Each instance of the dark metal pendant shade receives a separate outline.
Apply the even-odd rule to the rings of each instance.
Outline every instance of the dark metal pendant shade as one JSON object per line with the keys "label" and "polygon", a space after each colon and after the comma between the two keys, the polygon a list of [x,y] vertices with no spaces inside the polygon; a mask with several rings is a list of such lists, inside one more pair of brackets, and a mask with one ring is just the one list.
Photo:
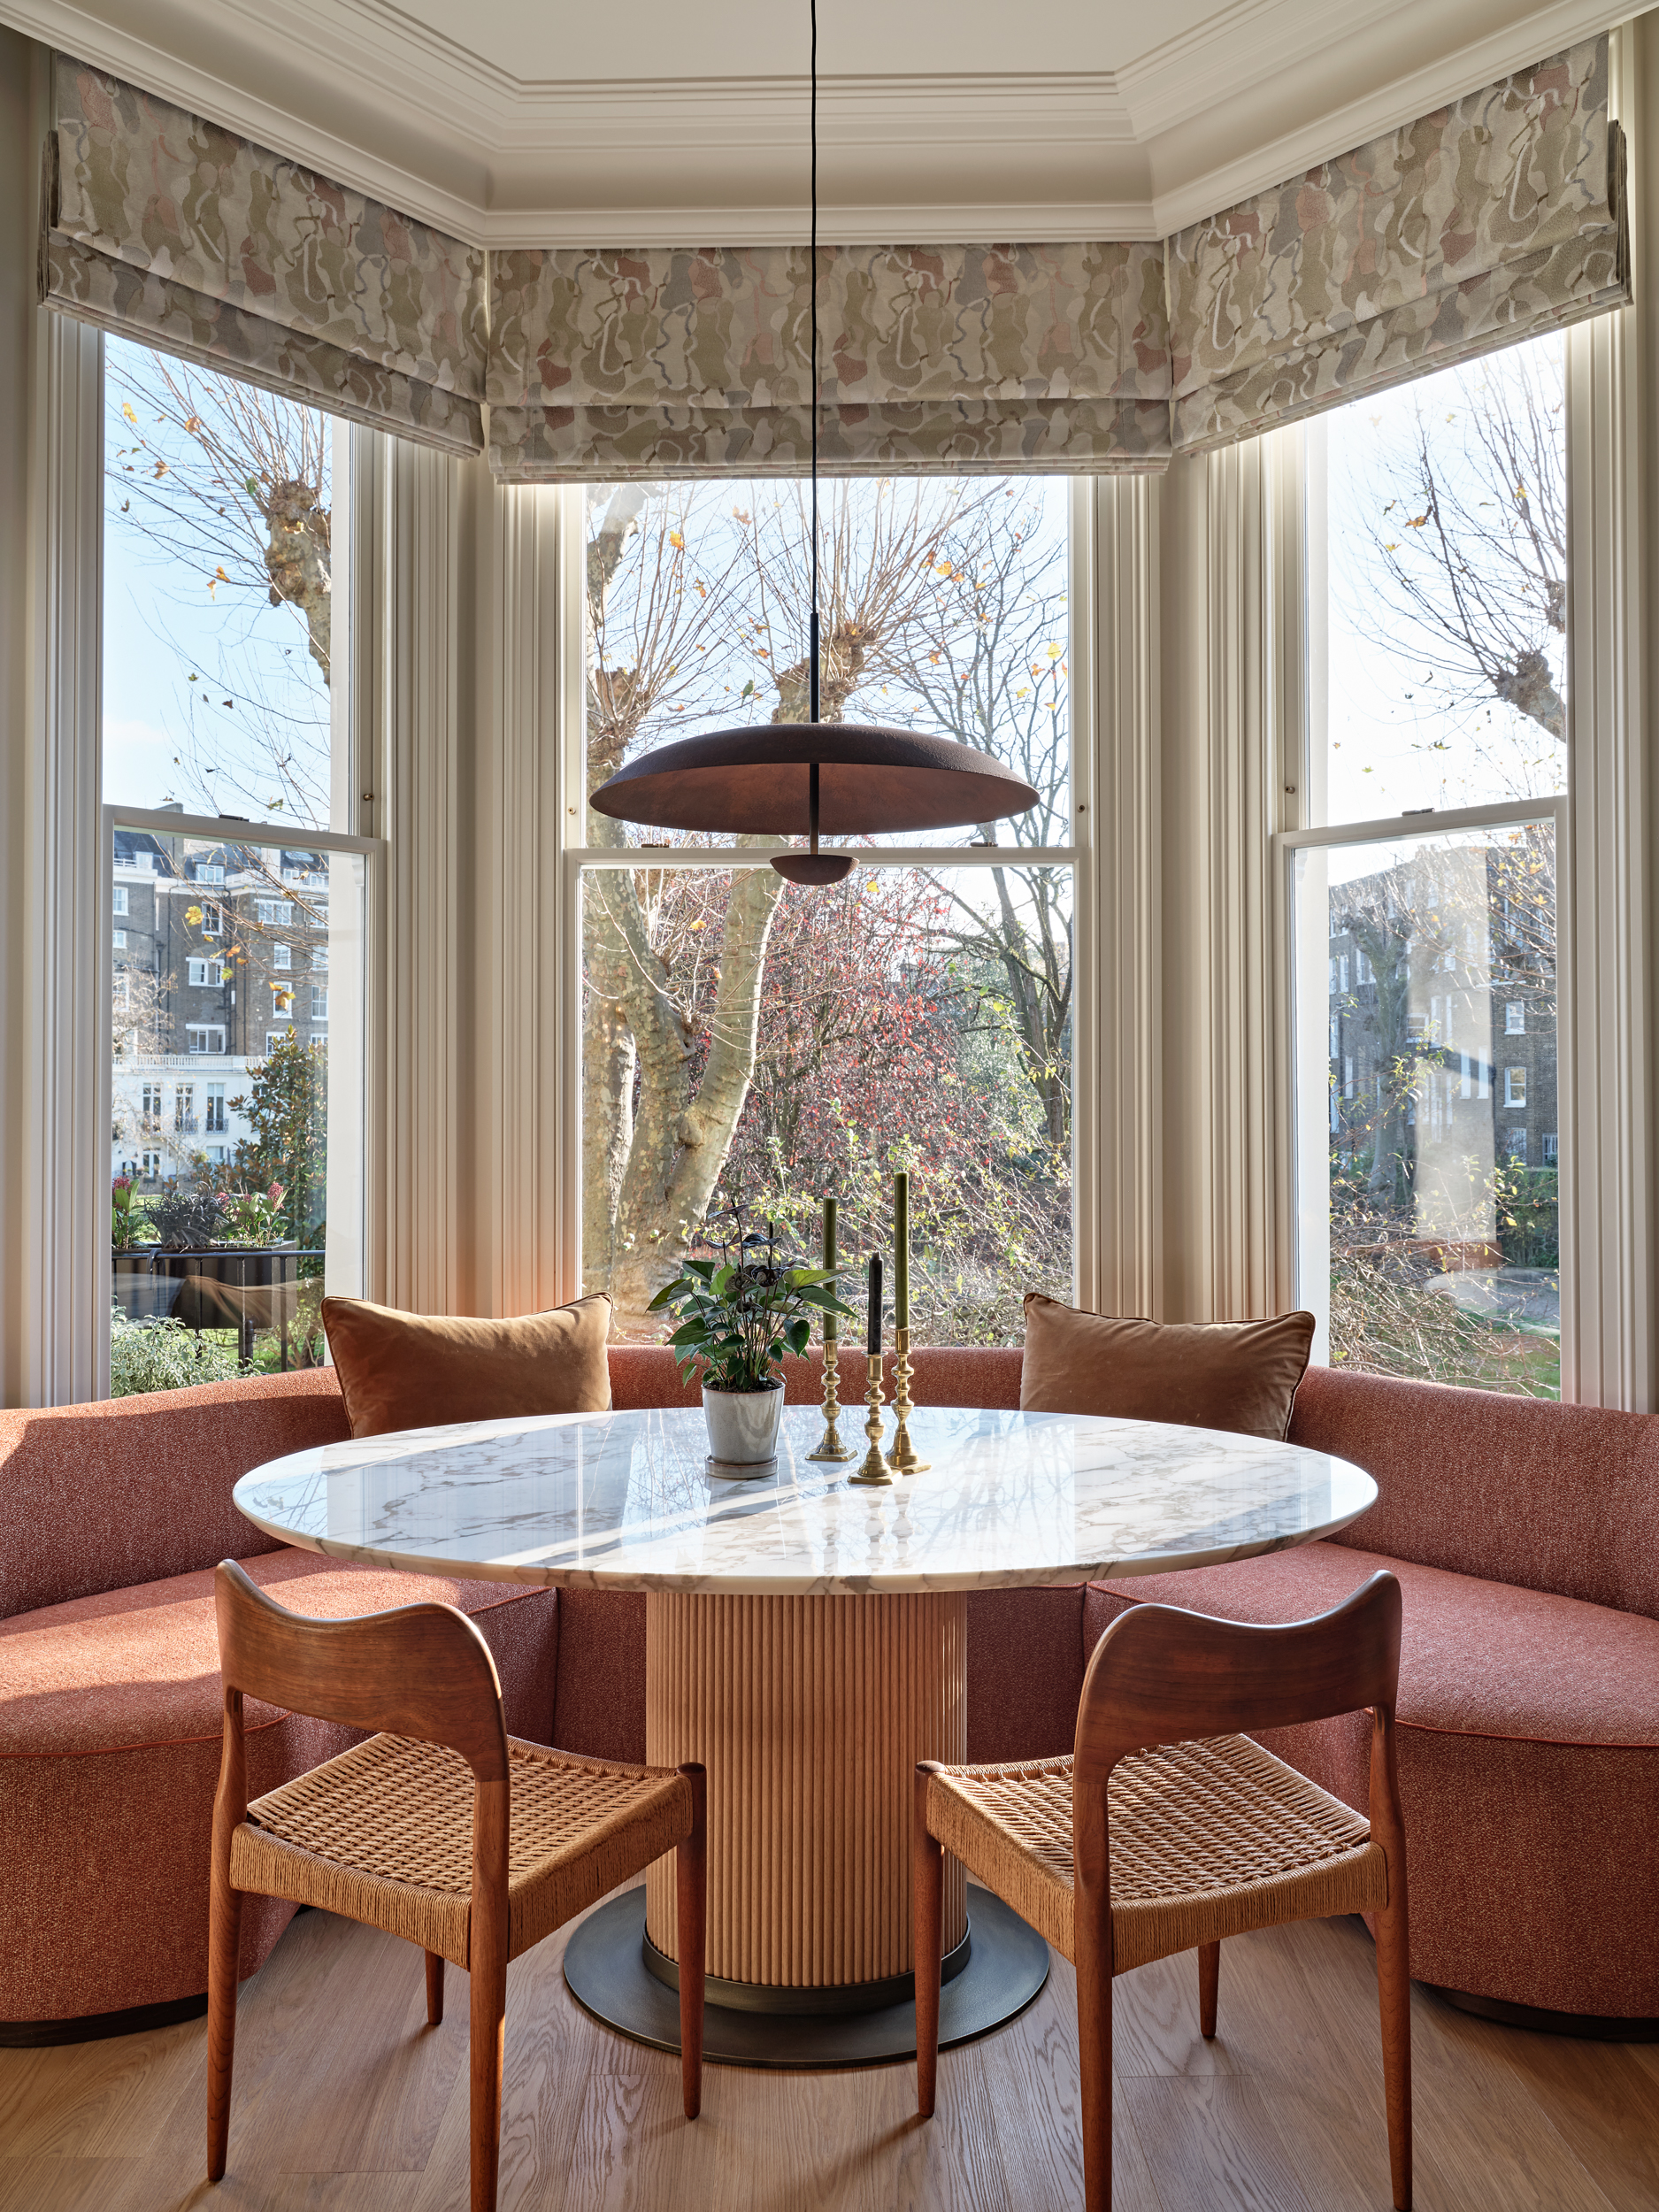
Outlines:
{"label": "dark metal pendant shade", "polygon": [[[874,725],[795,723],[758,725],[721,730],[661,745],[629,763],[593,794],[591,804],[610,817],[657,827],[725,834],[858,836],[979,825],[1027,810],[1038,802],[1038,791],[994,757],[937,734]],[[812,765],[818,768],[818,821],[812,821]]]}

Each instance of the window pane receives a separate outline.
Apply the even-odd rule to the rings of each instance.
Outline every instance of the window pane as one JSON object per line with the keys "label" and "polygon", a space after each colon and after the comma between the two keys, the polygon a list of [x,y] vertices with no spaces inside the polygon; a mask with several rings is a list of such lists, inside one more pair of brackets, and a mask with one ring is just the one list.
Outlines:
{"label": "window pane", "polygon": [[[1038,808],[996,826],[998,841],[1039,847],[1071,842],[1067,484],[1061,479],[840,479],[820,486],[824,718],[862,719],[938,732],[989,751],[1018,769],[1042,795]],[[810,494],[803,483],[772,481],[594,486],[588,493],[588,757],[590,790],[640,750],[719,726],[806,719],[810,580]],[[680,833],[617,824],[590,813],[589,842],[706,842]],[[971,826],[883,841],[957,844],[978,833]]]}
{"label": "window pane", "polygon": [[328,825],[330,795],[330,420],[322,413],[111,336],[106,340],[104,760],[105,797],[119,804]]}
{"label": "window pane", "polygon": [[1555,861],[1554,824],[1298,852],[1294,880],[1300,1210],[1303,1302],[1328,1313],[1330,1359],[1338,1365],[1537,1395],[1560,1394],[1556,1042]]}
{"label": "window pane", "polygon": [[[117,888],[127,892],[126,946],[114,953],[111,1107],[113,1294],[111,1375],[113,1394],[176,1386],[247,1371],[319,1363],[323,1352],[319,1317],[325,1261],[343,1288],[352,1280],[328,1247],[332,1216],[351,1260],[353,1216],[360,1217],[360,1082],[364,864],[358,857],[116,828],[112,857]],[[271,891],[287,885],[295,912],[326,915],[336,996],[347,995],[355,1019],[328,1022],[328,994],[272,980],[279,944],[259,914]],[[331,1105],[329,1031],[335,1033],[334,1071],[342,1078]],[[269,1025],[273,997],[286,1000],[280,1026]],[[219,926],[203,952],[210,918]]]}
{"label": "window pane", "polygon": [[817,1252],[822,1196],[840,1200],[842,1255],[859,1267],[872,1248],[891,1254],[891,1172],[912,1172],[912,1332],[918,1343],[1018,1343],[1025,1290],[1072,1297],[1071,878],[1065,868],[883,870],[871,863],[829,892],[785,886],[771,870],[592,870],[584,876],[583,1259],[585,1288],[611,1292],[622,1335],[653,1338],[666,1333],[645,1308],[690,1248],[709,1210],[735,1194],[755,1221],[775,1220],[804,1256]]}
{"label": "window pane", "polygon": [[1563,341],[1558,333],[1334,410],[1310,435],[1314,590],[1324,565],[1329,678],[1322,696],[1319,653],[1313,657],[1313,819],[1357,822],[1414,809],[1462,807],[1565,791],[1567,542]]}

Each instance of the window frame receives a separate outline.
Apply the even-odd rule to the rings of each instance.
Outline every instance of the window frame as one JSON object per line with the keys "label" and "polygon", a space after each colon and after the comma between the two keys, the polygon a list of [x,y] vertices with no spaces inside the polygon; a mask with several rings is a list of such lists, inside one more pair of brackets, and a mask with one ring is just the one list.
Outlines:
{"label": "window frame", "polygon": [[[1310,998],[1323,1008],[1329,1003],[1316,989],[1325,975],[1329,933],[1316,939],[1310,927],[1299,945],[1296,930],[1295,863],[1302,852],[1548,822],[1555,829],[1556,879],[1555,966],[1558,1055],[1564,1056],[1571,1032],[1572,926],[1571,801],[1568,794],[1463,809],[1415,811],[1360,822],[1324,825],[1277,832],[1271,841],[1280,929],[1287,956],[1280,967],[1286,1011],[1283,1073],[1290,1123],[1294,1293],[1298,1305],[1317,1316],[1311,1363],[1328,1364],[1329,1356],[1329,1056],[1301,1041],[1302,1010]],[[1576,1198],[1571,1144],[1557,1150],[1563,1214]],[[1567,1376],[1577,1304],[1564,1296],[1562,1302],[1562,1373]],[[1322,1013],[1313,1044],[1323,1048],[1329,1033]],[[1569,1111],[1563,1100],[1557,1111],[1565,1121]]]}
{"label": "window frame", "polygon": [[[1088,1202],[1097,1127],[1094,916],[1097,910],[1094,840],[1095,668],[1101,615],[1094,595],[1094,553],[1100,479],[1084,476],[1067,480],[1067,689],[1071,749],[1071,841],[1061,846],[853,846],[858,866],[873,872],[910,868],[1067,867],[1071,872],[1071,1154],[1073,1300],[1096,1278],[1096,1209]],[[559,723],[561,777],[567,803],[558,810],[561,923],[559,1053],[565,1104],[559,1172],[570,1225],[565,1240],[572,1296],[581,1279],[582,1149],[580,1102],[583,882],[588,873],[650,866],[718,871],[765,868],[774,853],[795,849],[787,839],[761,849],[730,844],[687,852],[672,847],[642,861],[641,848],[596,848],[587,845],[587,761],[586,486],[551,488],[543,495],[557,501],[560,659]]]}

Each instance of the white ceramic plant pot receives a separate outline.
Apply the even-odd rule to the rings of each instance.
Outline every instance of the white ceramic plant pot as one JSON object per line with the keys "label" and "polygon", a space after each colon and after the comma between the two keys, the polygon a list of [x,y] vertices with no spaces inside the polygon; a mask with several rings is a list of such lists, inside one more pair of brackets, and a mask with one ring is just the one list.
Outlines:
{"label": "white ceramic plant pot", "polygon": [[702,1395],[710,1441],[710,1471],[739,1478],[769,1471],[775,1459],[785,1394],[781,1379],[764,1389],[739,1392],[704,1385]]}

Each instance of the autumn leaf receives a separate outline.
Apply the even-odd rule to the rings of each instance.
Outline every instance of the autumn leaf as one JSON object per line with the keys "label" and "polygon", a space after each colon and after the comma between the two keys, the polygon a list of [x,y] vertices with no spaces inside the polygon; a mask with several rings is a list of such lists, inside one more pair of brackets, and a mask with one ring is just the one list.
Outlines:
{"label": "autumn leaf", "polygon": [[130,424],[135,426],[137,419],[134,411],[130,403],[124,403],[121,411],[123,418]]}
{"label": "autumn leaf", "polygon": [[683,551],[685,543],[683,536],[678,530],[668,533],[668,541],[671,546],[678,551]]}

